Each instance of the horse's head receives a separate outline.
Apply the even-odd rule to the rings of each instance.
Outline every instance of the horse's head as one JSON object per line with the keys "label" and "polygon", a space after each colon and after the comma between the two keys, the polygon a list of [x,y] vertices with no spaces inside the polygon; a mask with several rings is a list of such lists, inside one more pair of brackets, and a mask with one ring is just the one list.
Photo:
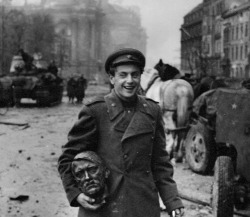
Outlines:
{"label": "horse's head", "polygon": [[176,68],[168,64],[163,63],[162,59],[159,60],[159,61],[154,67],[159,73],[160,78],[164,81],[176,78],[177,75],[180,75],[180,71]]}
{"label": "horse's head", "polygon": [[159,74],[157,70],[153,68],[149,68],[145,69],[141,77],[141,86],[143,90],[146,90],[149,84],[154,78],[159,76]]}

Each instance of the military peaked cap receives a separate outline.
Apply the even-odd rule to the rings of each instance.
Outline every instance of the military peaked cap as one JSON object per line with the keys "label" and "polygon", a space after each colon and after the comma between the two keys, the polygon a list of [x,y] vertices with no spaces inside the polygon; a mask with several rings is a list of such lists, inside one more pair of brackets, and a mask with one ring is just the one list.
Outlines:
{"label": "military peaked cap", "polygon": [[107,73],[108,73],[111,67],[115,67],[121,65],[129,64],[133,64],[137,65],[141,68],[143,69],[145,66],[145,56],[138,50],[131,48],[125,48],[118,50],[111,54],[107,59],[105,63],[105,69]]}
{"label": "military peaked cap", "polygon": [[97,164],[102,165],[104,166],[105,164],[103,160],[94,152],[92,151],[86,151],[82,152],[78,154],[74,157],[74,161],[76,161],[87,160]]}

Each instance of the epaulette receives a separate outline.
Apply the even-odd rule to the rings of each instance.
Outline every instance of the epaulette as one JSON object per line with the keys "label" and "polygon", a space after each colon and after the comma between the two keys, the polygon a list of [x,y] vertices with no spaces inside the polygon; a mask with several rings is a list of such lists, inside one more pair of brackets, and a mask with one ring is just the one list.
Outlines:
{"label": "epaulette", "polygon": [[155,103],[158,104],[160,103],[150,98],[145,97],[145,99]]}
{"label": "epaulette", "polygon": [[105,101],[103,96],[96,96],[98,97],[94,97],[85,101],[84,100],[84,105],[88,106],[94,104],[102,102],[106,102]]}

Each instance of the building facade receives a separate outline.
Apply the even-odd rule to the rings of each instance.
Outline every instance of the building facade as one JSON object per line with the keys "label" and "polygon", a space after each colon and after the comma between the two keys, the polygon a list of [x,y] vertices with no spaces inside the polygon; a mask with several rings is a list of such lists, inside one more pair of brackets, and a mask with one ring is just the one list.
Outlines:
{"label": "building facade", "polygon": [[223,52],[225,59],[230,59],[230,69],[227,75],[234,78],[238,78],[242,79],[249,78],[249,36],[249,29],[250,11],[249,13],[250,6],[250,2],[246,2],[246,3],[238,5],[231,5],[227,11],[223,16],[224,36],[224,52]]}
{"label": "building facade", "polygon": [[187,14],[184,18],[184,23],[181,27],[181,69],[183,73],[187,73],[194,74],[200,76],[201,61],[200,61],[202,45],[202,28],[203,8],[203,4],[200,4]]}
{"label": "building facade", "polygon": [[204,60],[207,63],[204,67],[205,71],[204,75],[208,75],[213,76],[222,74],[221,73],[221,64],[222,42],[222,38],[221,31],[222,27],[221,18],[222,14],[225,9],[224,0],[204,0],[203,4],[204,12],[203,18],[202,39],[202,52]]}
{"label": "building facade", "polygon": [[[242,79],[249,78],[249,41],[250,15],[249,0],[204,0],[202,4],[203,15],[202,16],[202,54],[200,59],[202,60],[202,66],[200,74],[214,76],[232,77]],[[181,52],[187,52],[184,46]],[[199,77],[199,72],[197,72],[197,77]],[[181,45],[183,46],[183,41],[181,41]],[[185,23],[185,15],[184,20],[184,25]]]}
{"label": "building facade", "polygon": [[62,76],[67,78],[74,74],[83,74],[88,80],[97,80],[97,82],[103,82],[107,77],[103,66],[107,56],[117,48],[126,47],[130,47],[137,48],[146,54],[146,48],[147,38],[145,30],[142,26],[139,12],[137,8],[127,8],[116,5],[109,4],[108,0],[74,0],[70,1],[66,0],[42,0],[40,5],[24,5],[23,10],[27,13],[31,13],[35,11],[44,12],[52,17],[54,22],[56,37],[54,49],[52,52],[56,62],[62,70]]}

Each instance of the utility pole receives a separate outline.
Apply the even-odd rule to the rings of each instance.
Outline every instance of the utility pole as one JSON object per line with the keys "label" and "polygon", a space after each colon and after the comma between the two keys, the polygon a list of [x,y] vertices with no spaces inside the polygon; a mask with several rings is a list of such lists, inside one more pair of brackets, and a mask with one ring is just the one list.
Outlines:
{"label": "utility pole", "polygon": [[2,1],[1,6],[2,17],[0,18],[2,19],[1,22],[2,20],[1,25],[1,36],[2,34],[1,41],[1,75],[5,74],[4,73],[4,39],[5,35],[4,37],[5,33],[4,35],[5,21],[5,7],[4,3],[6,2]]}

